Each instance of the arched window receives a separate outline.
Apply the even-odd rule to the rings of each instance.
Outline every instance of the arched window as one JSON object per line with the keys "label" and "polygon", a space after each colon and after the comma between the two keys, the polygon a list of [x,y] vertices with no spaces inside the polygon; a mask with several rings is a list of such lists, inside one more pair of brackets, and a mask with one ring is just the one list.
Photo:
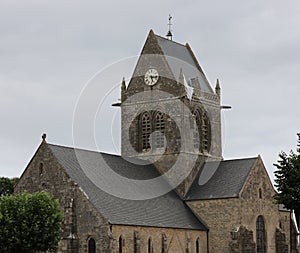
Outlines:
{"label": "arched window", "polygon": [[96,243],[94,239],[93,238],[89,238],[88,243],[88,253],[96,253]]}
{"label": "arched window", "polygon": [[119,239],[119,253],[123,253],[123,247],[125,247],[125,238],[124,240],[122,236],[120,236]]}
{"label": "arched window", "polygon": [[162,234],[162,251],[160,252],[165,253],[167,252],[167,239],[165,234]]}
{"label": "arched window", "polygon": [[199,133],[201,122],[201,118],[199,110],[195,110],[193,113],[193,115],[195,122],[196,126],[193,133],[193,140],[194,148],[198,150],[199,150],[200,146],[200,133]]}
{"label": "arched window", "polygon": [[148,240],[148,253],[153,253],[153,249],[152,240],[150,237]]}
{"label": "arched window", "polygon": [[149,150],[150,148],[150,141],[149,139],[151,131],[151,127],[150,116],[148,112],[146,112],[142,114],[141,119],[141,123],[142,141],[142,150],[145,151]]}
{"label": "arched window", "polygon": [[203,151],[208,151],[209,149],[209,120],[205,112],[204,114],[203,112],[202,117],[202,145]]}
{"label": "arched window", "polygon": [[200,253],[200,238],[197,238],[196,243],[196,253]]}
{"label": "arched window", "polygon": [[164,146],[164,138],[165,124],[164,117],[163,113],[159,112],[157,112],[155,116],[155,122],[154,127],[155,129],[153,130],[158,131],[155,134],[155,138],[154,140],[156,149],[157,148],[163,148]]}
{"label": "arched window", "polygon": [[262,216],[258,216],[256,223],[256,239],[257,249],[257,253],[266,253],[266,232],[264,218]]}

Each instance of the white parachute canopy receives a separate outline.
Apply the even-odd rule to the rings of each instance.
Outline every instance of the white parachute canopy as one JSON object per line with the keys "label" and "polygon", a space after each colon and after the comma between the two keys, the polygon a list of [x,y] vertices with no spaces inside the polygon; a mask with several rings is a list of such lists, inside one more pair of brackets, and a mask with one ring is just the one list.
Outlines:
{"label": "white parachute canopy", "polygon": [[183,73],[183,81],[186,93],[187,96],[190,101],[192,98],[193,93],[194,89],[193,87],[189,86],[184,75]]}

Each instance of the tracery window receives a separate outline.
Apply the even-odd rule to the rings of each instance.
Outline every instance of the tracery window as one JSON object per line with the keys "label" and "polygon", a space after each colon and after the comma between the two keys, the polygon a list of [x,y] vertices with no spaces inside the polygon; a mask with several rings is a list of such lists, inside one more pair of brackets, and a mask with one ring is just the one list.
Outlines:
{"label": "tracery window", "polygon": [[266,253],[266,232],[264,218],[262,216],[258,216],[256,223],[256,239],[257,249],[257,253]]}
{"label": "tracery window", "polygon": [[[159,111],[152,111],[150,112],[143,112],[140,117],[140,122],[141,142],[141,146],[140,151],[147,151],[151,149],[151,147],[158,148],[163,148],[165,145],[165,139],[164,135],[165,131],[165,117],[163,113]],[[153,134],[153,139],[152,137],[150,141],[150,135]]]}
{"label": "tracery window", "polygon": [[94,239],[95,238],[90,237],[92,238],[89,238],[88,243],[88,253],[96,253],[96,243]]}
{"label": "tracery window", "polygon": [[146,112],[142,114],[141,118],[142,142],[142,150],[145,151],[149,150],[151,146],[150,145],[150,141],[149,139],[151,131],[151,127],[150,116],[148,112]]}

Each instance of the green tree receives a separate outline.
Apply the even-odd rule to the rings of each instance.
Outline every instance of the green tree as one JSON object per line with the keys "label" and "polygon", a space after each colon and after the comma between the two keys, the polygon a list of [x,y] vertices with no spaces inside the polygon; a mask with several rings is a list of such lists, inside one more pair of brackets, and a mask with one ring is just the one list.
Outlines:
{"label": "green tree", "polygon": [[277,167],[277,169],[275,172],[275,185],[278,191],[274,197],[278,204],[283,204],[287,208],[295,211],[298,227],[299,227],[300,203],[300,133],[298,133],[298,141],[296,153],[292,149],[289,154],[282,151],[279,155],[279,159],[276,164],[273,165]]}
{"label": "green tree", "polygon": [[13,193],[14,187],[18,181],[19,180],[18,178],[14,178],[0,177],[0,197],[2,196],[9,195]]}
{"label": "green tree", "polygon": [[32,194],[24,193],[13,196],[2,196],[0,199],[0,253],[34,253],[40,251],[56,251],[62,230],[63,213],[60,208],[58,201],[53,198],[53,196],[45,192],[39,192]]}

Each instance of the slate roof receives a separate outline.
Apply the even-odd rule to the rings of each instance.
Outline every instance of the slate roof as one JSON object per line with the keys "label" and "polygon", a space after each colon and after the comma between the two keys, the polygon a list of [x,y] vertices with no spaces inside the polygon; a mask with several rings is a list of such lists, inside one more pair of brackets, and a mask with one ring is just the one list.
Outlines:
{"label": "slate roof", "polygon": [[[183,45],[179,43],[172,41],[157,35],[155,35],[159,45],[163,51],[164,55],[169,56],[167,59],[169,66],[170,66],[175,78],[178,80],[180,73],[180,68],[182,70],[187,82],[192,78],[198,78],[199,83],[201,87],[197,87],[190,83],[190,85],[199,88],[205,92],[214,93],[208,81],[207,80],[203,71],[199,65],[191,50],[187,45]],[[180,61],[176,60],[179,59]]]}
{"label": "slate roof", "polygon": [[[85,150],[80,150],[76,149],[76,154],[73,148],[65,147],[51,144],[47,144],[58,161],[63,167],[71,179],[78,184],[89,200],[95,207],[111,224],[130,225],[176,228],[183,228],[203,230],[207,229],[192,212],[184,202],[180,198],[174,190],[162,196],[153,199],[143,200],[129,200],[116,197],[105,192],[95,185],[84,172],[78,161],[76,156],[78,152],[86,158],[84,167],[94,173],[100,174],[105,162],[116,172],[133,179],[148,179],[157,177],[159,173],[153,165],[138,165],[127,161],[119,156],[96,152]],[[104,160],[99,159],[100,155]],[[110,187],[117,187],[115,184]]]}
{"label": "slate roof", "polygon": [[231,160],[224,161],[218,162],[207,162],[199,172],[195,180],[186,196],[186,200],[197,200],[210,199],[227,198],[238,197],[241,190],[257,158],[251,158]]}

